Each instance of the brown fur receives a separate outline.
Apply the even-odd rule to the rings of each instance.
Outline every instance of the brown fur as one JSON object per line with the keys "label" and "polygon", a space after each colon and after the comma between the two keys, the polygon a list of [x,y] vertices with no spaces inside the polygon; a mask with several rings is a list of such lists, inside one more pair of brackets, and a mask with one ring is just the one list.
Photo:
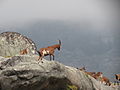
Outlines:
{"label": "brown fur", "polygon": [[39,52],[38,50],[39,56],[38,60],[41,59],[41,61],[43,57],[49,55],[50,56],[50,60],[51,60],[51,56],[53,56],[53,61],[54,59],[54,53],[55,49],[56,49],[60,50],[61,46],[61,41],[59,39],[59,44],[54,45],[46,47],[47,48],[40,48]]}
{"label": "brown fur", "polygon": [[95,72],[87,72],[85,67],[83,67],[78,70],[83,71],[87,74],[91,76],[93,76],[93,75],[97,73]]}
{"label": "brown fur", "polygon": [[[102,75],[104,74],[101,72],[87,72],[85,67],[83,67],[81,68],[79,69],[78,67],[77,69],[81,70],[79,71],[84,71],[86,74],[91,76],[102,83],[106,84],[104,85],[109,85],[110,87],[111,84],[108,78]],[[118,76],[118,75],[117,74],[117,76]]]}
{"label": "brown fur", "polygon": [[104,76],[101,78],[101,82],[105,84],[105,85],[109,85],[110,87],[111,84],[108,78]]}
{"label": "brown fur", "polygon": [[94,77],[94,78],[98,80],[99,79],[101,78],[103,73],[102,72],[98,72],[92,76]]}
{"label": "brown fur", "polygon": [[28,54],[28,53],[27,49],[24,49],[20,51],[20,55]]}
{"label": "brown fur", "polygon": [[97,72],[84,72],[87,74],[93,77],[96,73]]}

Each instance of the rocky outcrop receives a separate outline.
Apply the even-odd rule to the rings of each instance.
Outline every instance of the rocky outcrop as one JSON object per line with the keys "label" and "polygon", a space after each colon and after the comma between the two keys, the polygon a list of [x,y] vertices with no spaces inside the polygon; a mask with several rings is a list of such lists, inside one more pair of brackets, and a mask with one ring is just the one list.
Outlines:
{"label": "rocky outcrop", "polygon": [[[43,59],[43,62],[39,61],[38,63],[38,55],[35,55],[36,50],[37,50],[34,42],[26,37],[18,33],[14,32],[5,32],[0,34],[0,90],[120,90],[117,87],[113,88],[109,86],[104,86],[106,85],[101,84],[93,78],[89,76],[83,72],[73,67],[67,66],[64,65],[56,61],[50,61]],[[28,54],[26,55],[19,55],[21,50],[28,48]]]}
{"label": "rocky outcrop", "polygon": [[33,56],[27,55],[23,55],[25,56],[16,56],[9,58],[0,57],[0,90],[118,90],[118,88],[113,88],[109,86],[106,86],[101,84],[93,78],[87,75],[83,72],[73,67],[67,66],[64,65],[56,61],[50,61],[43,59],[43,64],[40,60],[39,63],[37,60],[38,56],[36,55],[31,55]]}
{"label": "rocky outcrop", "polygon": [[28,54],[35,54],[36,50],[36,46],[34,42],[30,39],[25,36],[22,35],[16,32],[4,32],[0,34],[0,56],[7,57],[16,56],[14,55],[19,55],[21,50],[28,48]]}

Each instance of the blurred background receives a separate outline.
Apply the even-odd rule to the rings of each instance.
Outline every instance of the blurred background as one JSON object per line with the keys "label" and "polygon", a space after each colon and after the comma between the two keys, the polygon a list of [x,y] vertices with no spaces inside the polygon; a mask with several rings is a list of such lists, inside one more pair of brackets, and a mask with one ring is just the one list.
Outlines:
{"label": "blurred background", "polygon": [[[13,31],[18,32],[29,37],[30,38],[36,43],[38,49],[44,47],[59,43],[57,42],[59,38],[62,42],[62,48],[60,52],[59,53],[56,49],[55,56],[55,60],[67,65],[80,68],[81,67],[85,66],[88,72],[89,71],[103,72],[105,76],[106,76],[111,79],[110,80],[114,81],[114,74],[119,73],[120,73],[120,0],[0,0],[0,33],[7,31]],[[48,59],[48,56],[44,58]]]}

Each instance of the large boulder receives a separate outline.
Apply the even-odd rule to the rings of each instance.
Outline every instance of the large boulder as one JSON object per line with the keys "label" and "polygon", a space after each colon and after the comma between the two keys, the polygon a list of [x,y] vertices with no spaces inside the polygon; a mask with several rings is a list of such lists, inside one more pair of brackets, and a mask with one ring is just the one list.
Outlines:
{"label": "large boulder", "polygon": [[25,36],[22,35],[16,32],[4,32],[0,34],[0,56],[9,57],[17,55],[19,55],[21,50],[22,50],[27,48],[28,52],[28,54],[35,54],[36,50],[36,46],[34,42],[30,39]]}
{"label": "large boulder", "polygon": [[9,58],[0,57],[0,90],[118,90],[118,88],[113,88],[110,86],[106,86],[102,84],[93,78],[87,75],[83,72],[73,67],[67,66],[60,63],[56,61],[50,61],[43,59],[43,64],[40,60],[39,63],[37,60],[38,56],[36,55],[28,56],[30,55],[25,55],[21,56],[16,56]]}

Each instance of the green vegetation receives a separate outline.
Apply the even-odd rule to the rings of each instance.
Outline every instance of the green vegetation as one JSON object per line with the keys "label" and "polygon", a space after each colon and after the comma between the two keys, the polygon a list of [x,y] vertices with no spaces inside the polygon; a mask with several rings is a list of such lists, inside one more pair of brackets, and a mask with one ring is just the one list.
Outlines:
{"label": "green vegetation", "polygon": [[78,90],[78,87],[74,85],[67,85],[67,90]]}
{"label": "green vegetation", "polygon": [[13,56],[4,56],[5,58],[9,58]]}

